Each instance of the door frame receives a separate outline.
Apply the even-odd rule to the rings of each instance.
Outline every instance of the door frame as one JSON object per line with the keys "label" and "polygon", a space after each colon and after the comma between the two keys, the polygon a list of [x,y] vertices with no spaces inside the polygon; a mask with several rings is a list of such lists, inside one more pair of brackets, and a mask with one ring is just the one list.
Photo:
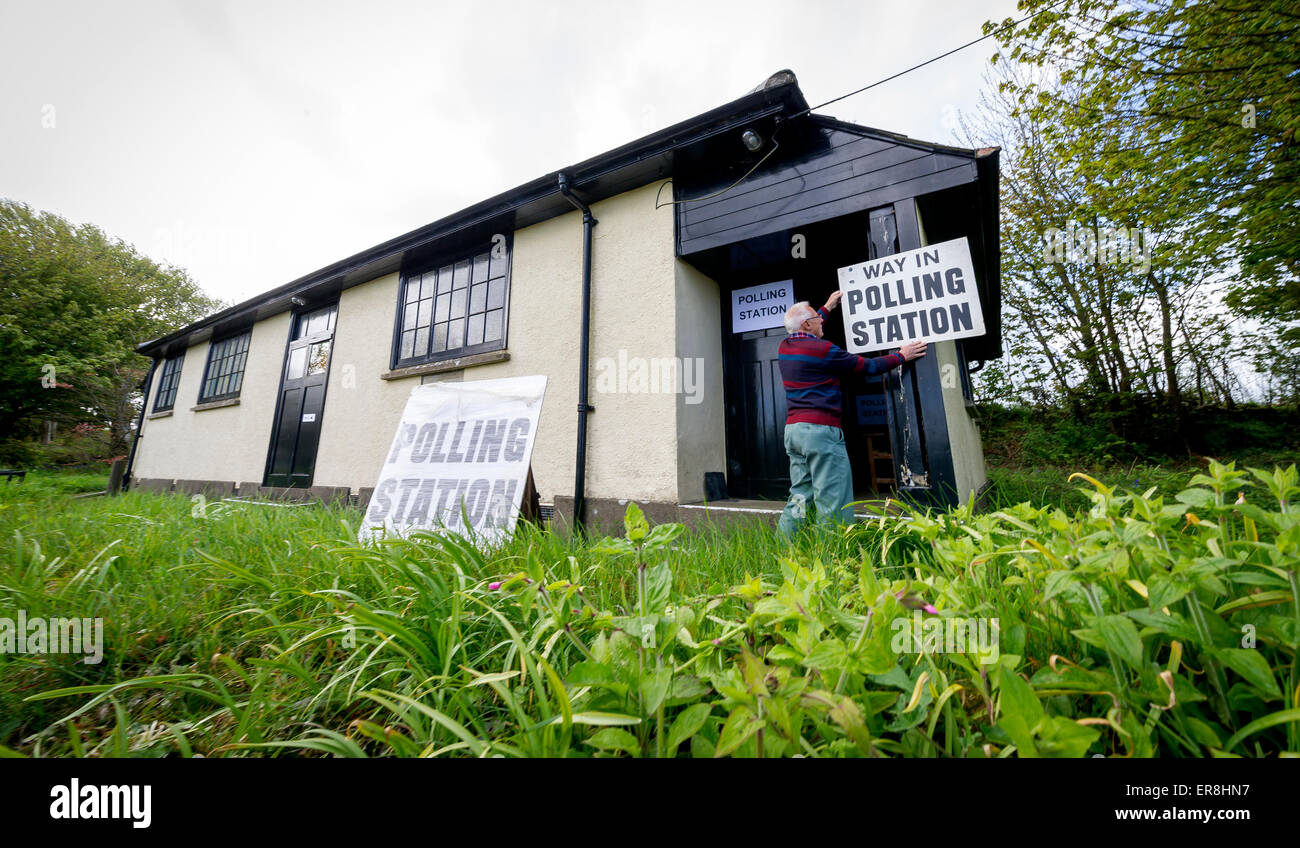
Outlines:
{"label": "door frame", "polygon": [[[337,335],[339,316],[339,300],[338,296],[298,307],[291,311],[288,331],[281,358],[281,371],[276,386],[276,398],[269,444],[267,449],[262,480],[262,486],[270,486],[269,478],[279,433],[284,393],[284,383],[289,362],[290,347],[295,340],[294,336],[301,316],[332,305],[335,310],[334,326],[329,338],[331,342],[330,355],[325,371],[321,403],[322,413],[327,400],[329,381],[335,354],[334,342]],[[316,457],[312,462],[311,473],[305,486],[275,487],[278,488],[308,488],[314,484]],[[317,444],[317,456],[319,453],[319,438]]]}

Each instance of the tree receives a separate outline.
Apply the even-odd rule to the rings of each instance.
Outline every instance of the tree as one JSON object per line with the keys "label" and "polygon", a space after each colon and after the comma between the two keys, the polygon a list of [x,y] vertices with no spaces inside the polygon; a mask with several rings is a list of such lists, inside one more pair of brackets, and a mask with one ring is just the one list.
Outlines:
{"label": "tree", "polygon": [[145,361],[134,352],[135,345],[192,321],[213,310],[219,304],[205,295],[183,270],[161,267],[119,240],[114,240],[92,225],[74,226],[57,215],[35,211],[25,204],[0,199],[0,446],[22,438],[40,421],[91,422],[108,427],[113,451],[124,452],[138,386],[145,375]]}
{"label": "tree", "polygon": [[[1300,11],[1291,0],[1246,0],[1193,3],[1171,0],[1138,3],[1104,0],[1021,0],[1020,10],[1039,13],[1001,36],[1010,58],[1057,70],[1061,88],[1037,85],[1019,90],[1020,104],[1044,120],[1063,121],[1063,132],[1090,131],[1102,126],[1123,128],[1130,157],[1096,160],[1082,170],[1085,176],[1099,176],[1134,167],[1153,176],[1154,195],[1132,198],[1136,204],[1177,197],[1194,213],[1184,223],[1183,231],[1203,248],[1213,245],[1232,254],[1242,270],[1229,302],[1257,317],[1276,322],[1300,321],[1300,229],[1294,225],[1300,206],[1300,109]],[[1059,92],[1077,85],[1084,99],[1067,107]],[[1291,327],[1290,342],[1300,342],[1300,332]],[[989,22],[985,32],[1005,25]]]}
{"label": "tree", "polygon": [[[1111,123],[1082,126],[1061,116],[1087,102],[1088,92],[1081,83],[1061,84],[1048,72],[1001,58],[993,64],[979,113],[962,128],[969,147],[995,143],[1005,150],[1002,180],[1002,252],[1007,334],[1023,368],[1040,371],[1075,412],[1098,408],[1112,413],[1143,408],[1136,400],[1160,397],[1176,418],[1181,412],[1185,385],[1194,380],[1202,394],[1209,383],[1221,400],[1231,400],[1233,387],[1220,378],[1218,364],[1234,335],[1223,327],[1222,315],[1206,308],[1214,280],[1222,278],[1227,261],[1216,249],[1218,241],[1188,225],[1198,212],[1195,200],[1185,193],[1162,197],[1165,177],[1140,168],[1129,126]],[[1046,94],[1044,101],[1025,106],[1030,92]]]}

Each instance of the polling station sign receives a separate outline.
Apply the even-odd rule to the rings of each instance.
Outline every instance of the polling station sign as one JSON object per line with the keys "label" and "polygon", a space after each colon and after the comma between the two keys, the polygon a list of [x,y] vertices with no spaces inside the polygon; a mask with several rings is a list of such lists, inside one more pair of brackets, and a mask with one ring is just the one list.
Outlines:
{"label": "polling station sign", "polygon": [[838,269],[847,349],[855,353],[885,350],[912,340],[932,342],[985,335],[985,328],[967,238],[960,238]]}
{"label": "polling station sign", "polygon": [[784,326],[784,314],[794,303],[793,280],[777,282],[733,290],[731,297],[733,333],[738,333]]}
{"label": "polling station sign", "polygon": [[382,468],[358,536],[363,542],[380,536],[405,536],[415,530],[448,530],[478,541],[493,542],[511,537],[520,509],[546,385],[545,375],[481,381],[422,385],[413,389]]}

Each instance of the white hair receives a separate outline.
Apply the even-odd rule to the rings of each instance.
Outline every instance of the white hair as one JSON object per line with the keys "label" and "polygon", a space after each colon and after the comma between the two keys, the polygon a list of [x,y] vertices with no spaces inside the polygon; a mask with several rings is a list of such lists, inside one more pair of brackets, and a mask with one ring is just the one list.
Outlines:
{"label": "white hair", "polygon": [[802,323],[806,320],[816,316],[816,312],[806,300],[795,304],[786,311],[784,321],[785,328],[788,333],[798,332]]}

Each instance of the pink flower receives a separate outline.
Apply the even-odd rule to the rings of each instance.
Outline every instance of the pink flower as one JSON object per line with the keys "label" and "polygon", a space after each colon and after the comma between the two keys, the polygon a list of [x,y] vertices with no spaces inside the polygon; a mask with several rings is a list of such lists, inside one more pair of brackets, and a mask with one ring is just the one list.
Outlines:
{"label": "pink flower", "polygon": [[932,614],[939,614],[939,611],[931,604],[925,604],[920,608],[925,611]]}
{"label": "pink flower", "polygon": [[489,583],[488,588],[491,591],[495,591],[499,589],[502,585],[500,581],[494,582]]}

